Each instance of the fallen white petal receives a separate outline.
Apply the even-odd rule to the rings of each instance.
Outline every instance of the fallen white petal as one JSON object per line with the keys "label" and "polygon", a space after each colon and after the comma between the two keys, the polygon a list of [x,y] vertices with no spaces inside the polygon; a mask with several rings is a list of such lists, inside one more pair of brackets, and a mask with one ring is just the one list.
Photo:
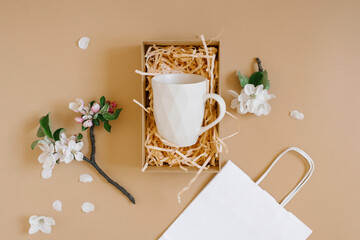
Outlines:
{"label": "fallen white petal", "polygon": [[93,179],[91,175],[87,174],[81,174],[79,178],[79,181],[83,183],[88,183],[93,181]]}
{"label": "fallen white petal", "polygon": [[78,41],[78,45],[80,49],[87,49],[88,47],[89,41],[90,43],[90,38],[88,37],[83,37]]}
{"label": "fallen white petal", "polygon": [[300,111],[294,110],[290,112],[290,117],[297,120],[303,120],[304,118],[304,114],[299,112]]}
{"label": "fallen white petal", "polygon": [[81,207],[83,212],[88,213],[94,211],[95,207],[96,206],[92,203],[88,202],[84,202],[82,205],[82,207]]}
{"label": "fallen white petal", "polygon": [[62,202],[59,200],[57,200],[53,202],[52,206],[54,210],[59,212],[62,211]]}

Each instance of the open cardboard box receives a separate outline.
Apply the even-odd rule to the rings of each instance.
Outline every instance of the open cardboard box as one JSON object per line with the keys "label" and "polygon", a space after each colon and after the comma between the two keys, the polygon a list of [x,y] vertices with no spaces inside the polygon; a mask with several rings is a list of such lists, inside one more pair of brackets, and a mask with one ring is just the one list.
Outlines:
{"label": "open cardboard box", "polygon": [[[141,55],[142,63],[142,67],[141,71],[146,73],[145,60],[145,55],[149,47],[153,45],[162,46],[203,46],[202,41],[142,41]],[[167,165],[161,166],[150,166],[150,165],[146,168],[145,172],[163,172],[186,173],[196,173],[199,169],[195,167],[191,167],[185,166],[188,170],[187,172],[177,166],[173,166],[171,167]],[[146,113],[142,110],[142,168],[145,166],[146,152],[144,143],[146,138],[146,123],[145,125],[146,117]],[[212,41],[207,47],[216,47],[218,50],[217,56],[218,62],[218,67],[219,77],[217,81],[218,86],[215,93],[220,94],[221,90],[220,81],[220,60],[219,56],[220,52],[220,41]],[[143,74],[142,79],[142,105],[146,107],[148,106],[147,92],[145,90],[146,78]],[[221,153],[217,158],[218,166],[211,166],[204,172],[218,172],[221,167]],[[219,132],[219,123],[215,127]]]}

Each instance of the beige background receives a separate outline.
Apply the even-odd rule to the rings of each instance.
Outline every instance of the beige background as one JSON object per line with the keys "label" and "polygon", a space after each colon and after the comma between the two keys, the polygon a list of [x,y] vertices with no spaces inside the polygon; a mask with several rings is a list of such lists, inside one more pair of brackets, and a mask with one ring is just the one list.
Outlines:
{"label": "beige background", "polygon": [[[0,0],[0,92],[2,123],[0,127],[1,192],[0,203],[0,239],[156,239],[211,179],[214,174],[203,174],[190,190],[184,194],[182,204],[177,203],[176,194],[194,176],[183,174],[140,173],[141,151],[141,111],[131,100],[141,98],[140,77],[133,72],[140,67],[140,40],[196,40],[196,35],[204,34],[208,39],[217,35],[223,27],[221,65],[222,94],[229,106],[231,98],[227,89],[241,90],[234,72],[239,69],[249,75],[253,70],[253,58],[260,56],[272,82],[271,92],[278,97],[271,101],[272,113],[266,117],[240,116],[237,121],[227,116],[221,127],[222,137],[239,130],[240,134],[226,141],[231,152],[223,155],[225,160],[231,159],[252,178],[257,178],[279,152],[290,145],[303,148],[315,161],[316,169],[312,179],[286,207],[314,230],[311,240],[359,239],[360,194],[358,189],[360,160],[359,135],[360,100],[359,93],[360,19],[359,14],[360,2],[356,0],[290,1],[283,0],[269,1],[250,0],[244,1],[159,1],[80,1],[26,0],[10,1]],[[72,119],[77,115],[67,109],[68,103],[78,96],[87,100],[97,99],[103,94],[119,102],[124,109],[118,121],[114,122],[112,135],[97,129],[97,159],[107,173],[128,189],[136,197],[137,205],[131,205],[121,194],[105,181],[85,162],[57,165],[51,180],[40,179],[41,166],[37,161],[40,150],[30,151],[30,144],[35,138],[38,118],[50,111],[54,128],[65,127],[69,133],[80,132],[80,127]],[[304,173],[305,165],[295,154],[290,154],[274,170],[262,186],[280,201]],[[41,233],[31,236],[27,234],[29,216],[34,214],[53,216],[57,223],[50,237]],[[81,213],[80,206],[84,200],[96,203],[96,211],[90,214]],[[78,48],[75,42],[84,35],[91,37],[90,47],[85,51]],[[96,181],[90,184],[80,184],[77,180],[80,173],[91,173]],[[293,108],[305,113],[305,121],[294,121],[287,116]],[[63,212],[57,213],[50,207],[57,198],[63,202]]]}

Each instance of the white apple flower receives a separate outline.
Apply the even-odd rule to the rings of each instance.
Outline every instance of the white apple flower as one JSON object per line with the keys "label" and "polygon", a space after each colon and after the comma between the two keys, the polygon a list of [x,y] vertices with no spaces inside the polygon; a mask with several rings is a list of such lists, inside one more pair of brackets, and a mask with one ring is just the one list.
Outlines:
{"label": "white apple flower", "polygon": [[78,161],[82,161],[83,159],[83,154],[81,151],[81,150],[83,146],[83,142],[78,142],[77,144],[75,140],[70,140],[67,145],[62,145],[58,140],[57,145],[58,149],[61,149],[62,153],[62,157],[61,155],[60,160],[61,162],[65,162],[67,164],[71,162],[75,159]]}
{"label": "white apple flower", "polygon": [[44,233],[48,234],[51,233],[51,226],[53,226],[55,225],[55,221],[54,219],[50,217],[33,215],[29,219],[30,227],[28,232],[30,233],[28,234],[33,234],[39,231],[39,230]]}
{"label": "white apple flower", "polygon": [[90,110],[89,106],[84,106],[80,112],[85,115],[88,115],[90,111]]}
{"label": "white apple flower", "polygon": [[82,111],[84,108],[84,101],[82,99],[78,98],[77,99],[76,97],[75,102],[73,102],[69,103],[69,109],[77,113]]}
{"label": "white apple flower", "polygon": [[41,173],[42,177],[42,178],[47,179],[51,177],[52,173],[52,169],[53,169],[55,165],[57,160],[60,158],[60,154],[55,152],[54,145],[52,142],[48,143],[44,140],[42,140],[38,146],[44,152],[40,154],[38,158],[38,161],[43,164],[43,169]]}
{"label": "white apple flower", "polygon": [[87,120],[91,120],[93,118],[94,112],[91,107],[91,110],[87,105],[86,108],[85,106],[81,112],[83,114],[82,118],[84,121]]}
{"label": "white apple flower", "polygon": [[55,148],[57,152],[61,154],[60,158],[60,162],[70,163],[71,161],[71,154],[69,150],[68,152],[68,144],[69,140],[68,139],[64,139],[60,138],[60,140],[55,142]]}
{"label": "white apple flower", "polygon": [[271,106],[267,101],[276,97],[272,94],[268,93],[267,89],[263,89],[263,85],[261,84],[255,87],[253,84],[246,84],[238,96],[234,91],[229,91],[231,95],[235,97],[230,106],[237,109],[238,113],[244,114],[248,112],[253,113],[257,116],[265,115],[269,114],[271,110]]}
{"label": "white apple flower", "polygon": [[248,111],[248,109],[246,105],[246,102],[241,102],[238,100],[239,96],[236,92],[232,90],[228,90],[228,91],[234,98],[231,103],[231,108],[235,109],[236,108],[238,113],[241,114],[246,114]]}
{"label": "white apple flower", "polygon": [[71,138],[67,138],[65,134],[61,132],[60,139],[60,140],[55,142],[55,148],[58,153],[60,153],[60,162],[70,163],[74,158],[80,162],[83,158],[83,154],[79,151],[83,148],[83,144],[82,142],[76,143],[76,137],[74,136],[69,137]]}
{"label": "white apple flower", "polygon": [[73,160],[82,161],[83,159],[83,153],[80,151],[83,147],[83,142],[76,142],[76,136],[74,135],[68,138],[66,136],[63,132],[60,135],[60,139],[54,143],[46,137],[42,140],[39,141],[39,148],[43,151],[38,158],[38,161],[43,164],[43,169],[41,173],[42,178],[46,179],[52,177],[52,171],[58,160],[61,162],[69,163]]}
{"label": "white apple flower", "polygon": [[76,136],[74,135],[73,135],[68,138],[67,138],[65,133],[62,132],[60,135],[60,138],[61,144],[68,144],[70,140],[74,140],[74,141],[76,140]]}
{"label": "white apple flower", "polygon": [[73,157],[74,158],[78,161],[82,161],[83,160],[83,156],[84,156],[82,152],[81,151],[82,147],[83,149],[83,142],[78,142],[77,144],[74,140],[70,140],[69,144],[68,145],[68,146]]}

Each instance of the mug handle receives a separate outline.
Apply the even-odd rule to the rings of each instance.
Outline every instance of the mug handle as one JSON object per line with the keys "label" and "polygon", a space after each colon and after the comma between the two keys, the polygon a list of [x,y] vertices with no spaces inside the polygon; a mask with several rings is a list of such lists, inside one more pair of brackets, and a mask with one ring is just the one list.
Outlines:
{"label": "mug handle", "polygon": [[205,103],[207,99],[211,99],[211,98],[218,102],[220,111],[220,113],[216,120],[215,120],[211,123],[205,126],[201,127],[199,132],[199,136],[205,132],[206,131],[213,127],[221,121],[225,114],[226,109],[226,105],[225,102],[221,96],[217,94],[211,93],[207,93],[203,95],[203,100]]}

